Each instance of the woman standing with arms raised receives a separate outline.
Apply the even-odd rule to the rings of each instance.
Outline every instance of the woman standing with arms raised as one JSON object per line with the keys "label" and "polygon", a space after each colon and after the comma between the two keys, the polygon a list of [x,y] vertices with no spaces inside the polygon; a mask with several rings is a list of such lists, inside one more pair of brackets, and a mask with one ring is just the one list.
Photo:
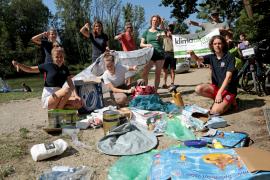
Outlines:
{"label": "woman standing with arms raised", "polygon": [[155,65],[155,88],[156,92],[159,86],[161,71],[163,67],[164,61],[164,52],[162,42],[162,35],[165,35],[163,31],[157,28],[161,25],[161,28],[163,28],[163,21],[160,17],[159,15],[155,15],[151,17],[151,22],[150,20],[151,27],[143,33],[141,40],[140,47],[144,48],[147,47],[152,47],[154,48],[154,52],[152,57],[148,64],[145,66],[143,72],[142,77],[146,83],[144,84],[148,84],[148,76],[149,72],[153,65]]}
{"label": "woman standing with arms raised", "polygon": [[108,36],[103,32],[103,26],[101,22],[99,21],[95,21],[93,25],[93,30],[94,31],[90,32],[90,27],[89,23],[86,23],[80,30],[81,33],[87,38],[89,38],[92,44],[92,63],[96,61],[97,58],[107,50],[109,50]]}
{"label": "woman standing with arms raised", "polygon": [[48,63],[53,62],[51,55],[51,51],[52,51],[54,43],[59,45],[59,44],[56,39],[57,39],[57,33],[55,29],[51,28],[49,31],[41,33],[33,37],[32,38],[31,40],[36,44],[41,46],[45,55],[44,59],[44,63]]}

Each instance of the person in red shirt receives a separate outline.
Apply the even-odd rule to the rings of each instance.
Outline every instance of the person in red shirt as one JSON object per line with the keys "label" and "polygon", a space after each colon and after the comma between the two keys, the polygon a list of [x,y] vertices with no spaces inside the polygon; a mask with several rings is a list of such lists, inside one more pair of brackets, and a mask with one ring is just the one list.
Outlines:
{"label": "person in red shirt", "polygon": [[[136,44],[134,38],[133,27],[131,22],[126,22],[125,25],[125,32],[121,33],[114,38],[115,40],[119,40],[121,44],[123,51],[131,51],[136,50]],[[129,85],[132,83],[133,79],[132,77],[131,77],[127,79],[126,83]]]}
{"label": "person in red shirt", "polygon": [[125,27],[125,32],[122,33],[114,37],[116,38],[113,39],[118,40],[121,42],[121,44],[123,51],[131,51],[136,50],[136,44],[134,38],[133,27],[131,22],[126,22]]}

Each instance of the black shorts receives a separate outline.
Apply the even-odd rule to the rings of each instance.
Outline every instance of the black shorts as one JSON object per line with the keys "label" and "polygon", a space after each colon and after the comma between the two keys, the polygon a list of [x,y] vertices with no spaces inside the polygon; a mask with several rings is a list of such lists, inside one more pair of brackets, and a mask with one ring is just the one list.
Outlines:
{"label": "black shorts", "polygon": [[176,59],[174,57],[174,53],[172,52],[165,52],[165,61],[163,67],[164,69],[168,69],[170,66],[170,69],[174,69],[175,71],[176,67]]}
{"label": "black shorts", "polygon": [[152,54],[151,60],[154,61],[160,60],[164,60],[164,53],[163,52],[159,52],[154,49],[153,56]]}

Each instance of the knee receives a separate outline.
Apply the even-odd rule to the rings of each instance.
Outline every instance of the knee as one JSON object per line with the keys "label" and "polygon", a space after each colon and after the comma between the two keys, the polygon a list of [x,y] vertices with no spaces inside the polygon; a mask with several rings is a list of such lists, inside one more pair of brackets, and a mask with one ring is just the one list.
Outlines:
{"label": "knee", "polygon": [[82,100],[75,100],[73,105],[75,109],[80,109],[83,105],[83,104]]}
{"label": "knee", "polygon": [[198,94],[202,94],[203,90],[203,86],[201,85],[199,85],[195,87],[195,92]]}
{"label": "knee", "polygon": [[72,91],[70,87],[64,87],[64,91],[65,95],[71,95]]}

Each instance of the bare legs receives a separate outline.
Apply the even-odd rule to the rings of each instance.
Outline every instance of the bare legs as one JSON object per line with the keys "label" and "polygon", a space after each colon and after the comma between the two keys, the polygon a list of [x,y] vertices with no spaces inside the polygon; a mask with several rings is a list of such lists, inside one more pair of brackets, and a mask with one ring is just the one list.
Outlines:
{"label": "bare legs", "polygon": [[[236,103],[235,99],[234,102],[230,103],[227,101],[223,99],[224,100],[220,103],[216,103],[214,102],[210,110],[210,114],[216,114],[220,115],[227,111],[232,103],[234,106]],[[214,88],[209,84],[203,84],[196,86],[195,91],[198,95],[202,95],[201,96],[210,98],[214,100],[215,100],[214,92]]]}
{"label": "bare legs", "polygon": [[175,78],[175,70],[174,69],[170,69],[171,75],[170,73],[171,77],[171,84],[174,84]]}
{"label": "bare legs", "polygon": [[48,109],[79,109],[81,106],[82,108],[82,102],[79,100],[75,99],[75,98],[70,88],[69,87],[65,87],[60,89],[50,96],[49,100],[48,101]]}
{"label": "bare legs", "polygon": [[164,85],[166,89],[167,83],[168,69],[163,68],[164,76]]}
{"label": "bare legs", "polygon": [[[163,68],[164,76],[164,86],[167,87],[167,81],[168,73],[168,69]],[[175,70],[174,69],[170,69],[171,84],[173,85],[175,80]]]}
{"label": "bare legs", "polygon": [[155,86],[156,92],[159,86],[160,81],[160,77],[164,62],[164,60],[160,60],[154,61],[151,60],[144,68],[142,75],[142,79],[143,78],[146,85],[148,84],[148,75],[150,71],[150,70],[155,63],[156,68],[155,69]]}
{"label": "bare legs", "polygon": [[154,64],[154,61],[150,60],[145,66],[142,73],[142,77],[145,83],[146,86],[148,83],[148,77],[150,70]]}

